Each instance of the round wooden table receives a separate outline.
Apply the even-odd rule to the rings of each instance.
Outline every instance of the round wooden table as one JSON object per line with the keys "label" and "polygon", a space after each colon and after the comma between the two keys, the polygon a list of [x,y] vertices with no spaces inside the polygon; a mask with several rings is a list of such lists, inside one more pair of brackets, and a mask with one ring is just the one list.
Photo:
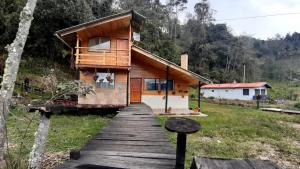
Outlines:
{"label": "round wooden table", "polygon": [[177,140],[176,159],[176,169],[184,169],[185,160],[186,142],[186,138],[187,134],[190,134],[195,133],[200,130],[201,126],[197,121],[191,119],[185,118],[171,117],[173,118],[169,118],[165,124],[165,127],[168,131],[177,133]]}

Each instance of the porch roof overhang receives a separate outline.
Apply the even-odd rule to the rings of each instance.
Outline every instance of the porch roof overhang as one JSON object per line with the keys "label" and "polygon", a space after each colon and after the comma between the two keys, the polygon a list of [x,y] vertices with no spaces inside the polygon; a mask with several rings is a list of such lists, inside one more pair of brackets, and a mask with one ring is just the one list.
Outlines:
{"label": "porch roof overhang", "polygon": [[130,25],[131,24],[134,29],[139,31],[140,30],[141,30],[145,20],[145,17],[142,15],[133,10],[132,10],[124,12],[113,15],[112,15],[94,20],[67,28],[60,30],[56,31],[54,35],[70,48],[72,48],[75,46],[78,32],[79,33],[84,33],[88,34],[99,31],[99,28],[104,27],[106,26],[110,28],[113,27],[125,27]]}
{"label": "porch roof overhang", "polygon": [[[213,82],[207,78],[204,77],[193,72],[182,68],[178,65],[165,59],[158,56],[149,52],[149,51],[143,49],[135,45],[133,45],[131,49],[132,49],[132,52],[136,52],[140,55],[143,55],[143,58],[136,58],[154,66],[159,68],[163,68],[168,66],[171,74],[176,75],[176,77],[180,78],[186,81],[191,85],[198,85],[200,80],[201,84],[210,84]],[[138,57],[140,56],[135,56]]]}

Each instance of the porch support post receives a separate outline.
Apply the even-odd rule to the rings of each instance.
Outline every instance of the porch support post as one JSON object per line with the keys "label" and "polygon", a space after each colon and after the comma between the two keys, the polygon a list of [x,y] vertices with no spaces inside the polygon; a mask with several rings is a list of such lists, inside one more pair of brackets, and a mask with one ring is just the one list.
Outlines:
{"label": "porch support post", "polygon": [[198,84],[198,107],[200,110],[201,107],[201,103],[200,105],[201,99],[201,81],[199,81]]}
{"label": "porch support post", "polygon": [[128,68],[127,75],[127,80],[126,93],[126,106],[130,105],[129,104],[129,70]]}
{"label": "porch support post", "polygon": [[165,100],[165,113],[167,113],[168,109],[168,87],[169,83],[168,85],[169,81],[168,83],[169,77],[169,66],[167,66],[166,69],[166,85],[165,89],[166,87]]}

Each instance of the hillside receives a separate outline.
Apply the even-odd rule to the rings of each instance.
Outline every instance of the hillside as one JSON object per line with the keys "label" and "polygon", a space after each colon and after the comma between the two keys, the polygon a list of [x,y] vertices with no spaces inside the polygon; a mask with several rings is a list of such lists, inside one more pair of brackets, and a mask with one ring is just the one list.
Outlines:
{"label": "hillside", "polygon": [[[189,53],[189,69],[211,79],[215,82],[223,82],[242,81],[243,65],[246,64],[246,81],[252,81],[279,80],[291,80],[298,81],[300,77],[299,63],[300,34],[296,32],[285,36],[279,36],[266,40],[261,40],[248,36],[234,36],[226,24],[215,24],[213,13],[209,5],[209,1],[201,1],[195,5],[195,11],[192,16],[186,18],[187,20],[186,24],[180,25],[178,19],[173,15],[180,11],[174,10],[181,6],[185,7],[186,1],[178,1],[178,3],[168,3],[164,5],[159,1],[141,1],[136,0],[116,1],[78,0],[80,1],[53,0],[48,1],[39,1],[38,3],[30,33],[23,56],[25,58],[43,58],[39,60],[45,60],[68,66],[70,58],[70,50],[53,35],[55,31],[81,23],[122,11],[133,9],[145,16],[148,19],[141,33],[141,42],[134,42],[140,46],[173,62],[179,63],[179,54],[185,51]],[[9,1],[11,0],[3,0],[0,9],[0,56],[5,52],[4,47],[13,40],[18,22],[18,18],[20,10],[24,4],[25,0]],[[45,27],[43,23],[51,23]],[[7,5],[9,8],[2,8]]]}

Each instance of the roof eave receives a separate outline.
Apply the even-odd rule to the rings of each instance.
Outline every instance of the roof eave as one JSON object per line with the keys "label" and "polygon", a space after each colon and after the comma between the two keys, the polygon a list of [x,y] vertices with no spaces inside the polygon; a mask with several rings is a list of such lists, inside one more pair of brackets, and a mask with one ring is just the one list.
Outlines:
{"label": "roof eave", "polygon": [[132,47],[134,47],[155,57],[164,62],[165,62],[164,64],[168,66],[174,66],[176,68],[189,73],[190,74],[196,79],[203,82],[203,83],[207,84],[211,84],[213,82],[207,78],[203,77],[202,76],[195,73],[189,70],[187,70],[172,62],[167,60],[167,59],[162,58],[157,55],[154,54],[146,50],[135,45],[132,45]]}

